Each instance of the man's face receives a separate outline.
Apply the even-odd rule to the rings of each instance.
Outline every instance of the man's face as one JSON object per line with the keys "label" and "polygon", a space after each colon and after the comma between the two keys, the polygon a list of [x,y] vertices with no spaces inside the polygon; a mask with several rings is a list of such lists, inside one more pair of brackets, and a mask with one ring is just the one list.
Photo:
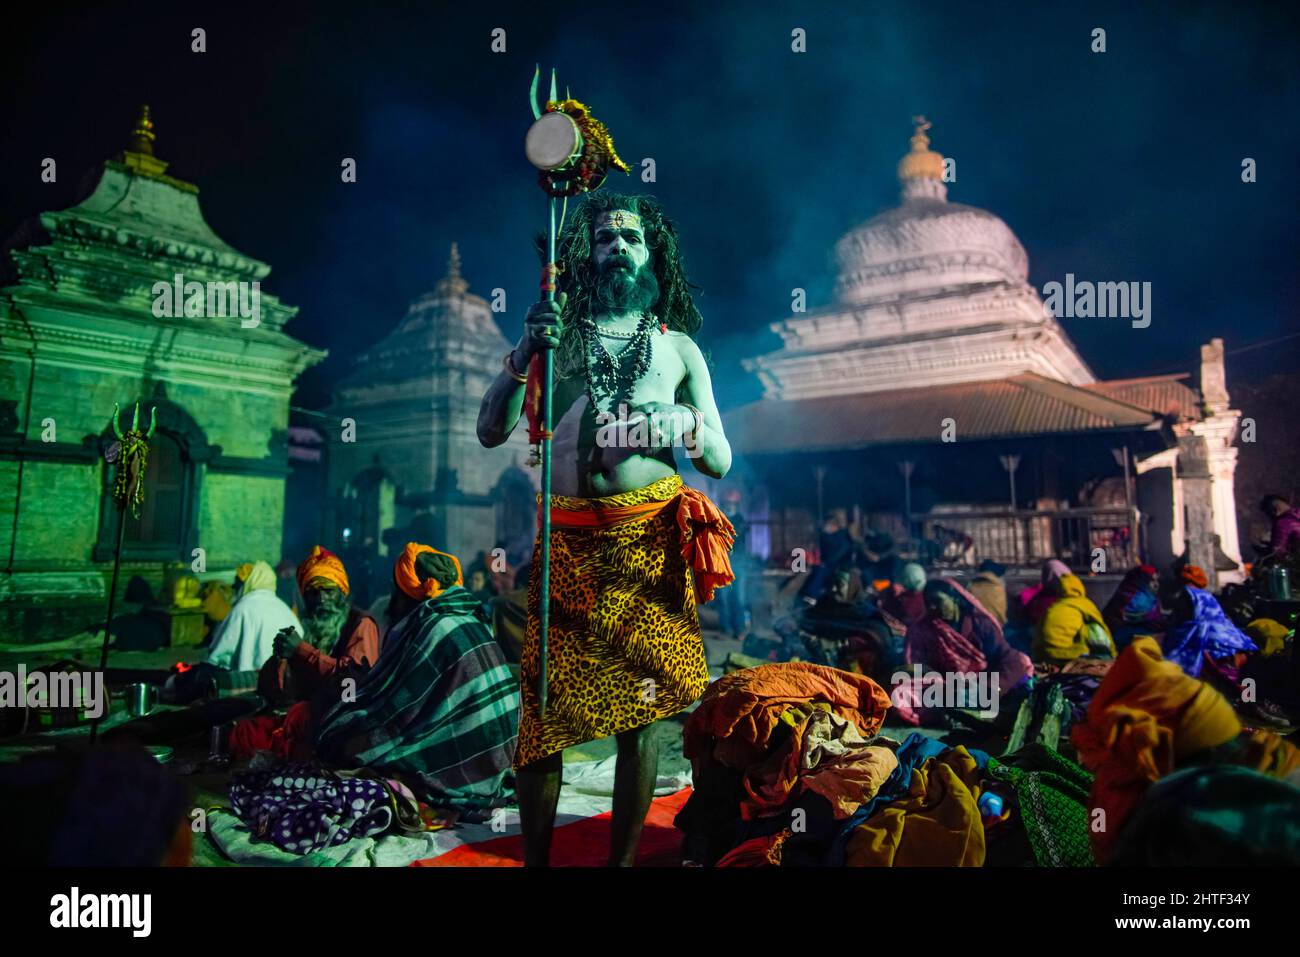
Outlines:
{"label": "man's face", "polygon": [[601,216],[596,222],[593,237],[593,261],[597,271],[596,298],[603,305],[612,310],[623,311],[647,310],[658,300],[660,291],[657,279],[650,265],[650,252],[638,217],[626,211],[612,211]]}
{"label": "man's face", "polygon": [[1270,503],[1266,513],[1270,518],[1274,518],[1283,514],[1290,510],[1290,502],[1275,499]]}
{"label": "man's face", "polygon": [[344,603],[344,595],[338,587],[331,585],[316,584],[310,583],[304,593],[304,606],[309,617],[316,617],[322,615],[328,615],[338,610]]}
{"label": "man's face", "polygon": [[603,273],[611,269],[622,269],[631,277],[649,261],[649,251],[642,228],[633,222],[622,220],[618,211],[600,217],[595,226],[593,253],[598,272]]}

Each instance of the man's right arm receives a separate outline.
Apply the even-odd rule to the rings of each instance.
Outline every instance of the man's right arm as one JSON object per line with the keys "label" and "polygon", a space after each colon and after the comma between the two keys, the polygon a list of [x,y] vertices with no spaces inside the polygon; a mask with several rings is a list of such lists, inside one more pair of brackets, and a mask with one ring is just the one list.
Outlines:
{"label": "man's right arm", "polygon": [[532,306],[525,318],[525,330],[519,341],[508,355],[508,365],[516,375],[511,375],[506,362],[483,397],[477,422],[477,436],[484,447],[493,448],[501,445],[509,438],[522,413],[526,383],[518,377],[526,377],[529,363],[533,355],[543,349],[556,347],[559,341],[560,319],[566,297],[563,293],[553,302],[542,300]]}

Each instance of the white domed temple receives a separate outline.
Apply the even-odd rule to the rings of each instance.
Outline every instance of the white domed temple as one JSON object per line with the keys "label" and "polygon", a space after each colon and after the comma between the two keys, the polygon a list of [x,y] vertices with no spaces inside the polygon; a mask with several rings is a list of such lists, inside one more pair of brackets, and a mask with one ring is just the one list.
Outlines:
{"label": "white domed temple", "polygon": [[763,398],[726,414],[727,429],[761,516],[749,547],[775,560],[814,539],[822,516],[833,507],[860,508],[871,524],[913,544],[923,556],[960,566],[988,558],[1024,567],[1058,556],[1080,569],[1115,573],[1144,560],[1165,569],[1180,556],[1231,579],[1240,565],[1233,495],[1238,412],[1230,408],[1224,381],[1222,341],[1203,346],[1199,393],[1182,374],[1099,382],[1028,279],[1028,255],[1012,231],[996,214],[948,200],[943,157],[931,149],[922,119],[898,168],[901,202],[846,233],[834,247],[838,270],[833,303],[771,324],[784,342],[779,350],[744,362],[765,386]]}

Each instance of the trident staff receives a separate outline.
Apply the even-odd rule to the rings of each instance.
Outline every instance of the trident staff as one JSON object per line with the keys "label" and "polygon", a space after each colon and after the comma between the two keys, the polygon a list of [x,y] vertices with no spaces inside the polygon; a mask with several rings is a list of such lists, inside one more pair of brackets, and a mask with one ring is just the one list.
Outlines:
{"label": "trident staff", "polygon": [[[549,97],[543,110],[536,101],[541,69],[537,66],[529,93],[534,121],[525,138],[525,155],[539,171],[539,184],[548,196],[549,225],[545,261],[542,269],[541,291],[546,301],[555,302],[558,282],[556,204],[562,196],[566,204],[561,216],[561,226],[569,197],[600,188],[611,166],[628,173],[629,167],[618,157],[606,127],[590,115],[588,107],[568,96],[562,101],[558,100],[555,69],[551,73]],[[533,449],[532,464],[541,464],[539,653],[538,692],[540,711],[545,714],[548,695],[547,649],[548,643],[550,591],[551,487],[551,439],[554,362],[553,349],[547,348],[530,360],[525,403]]]}
{"label": "trident staff", "polygon": [[[156,407],[150,412],[150,423],[147,431],[140,430],[140,409],[138,401],[135,405],[131,428],[124,433],[119,422],[120,408],[115,404],[112,426],[117,442],[109,451],[108,462],[117,465],[112,496],[118,510],[118,523],[108,604],[100,662],[101,673],[107,670],[110,637],[119,577],[127,508],[137,520],[144,500],[144,485],[149,453],[149,441],[156,428]],[[92,724],[90,739],[93,745],[96,738],[100,718],[96,718]]]}

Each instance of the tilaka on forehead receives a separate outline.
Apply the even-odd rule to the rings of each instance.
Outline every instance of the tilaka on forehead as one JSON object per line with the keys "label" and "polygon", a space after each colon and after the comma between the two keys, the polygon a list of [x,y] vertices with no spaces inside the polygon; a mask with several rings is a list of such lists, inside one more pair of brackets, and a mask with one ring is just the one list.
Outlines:
{"label": "tilaka on forehead", "polygon": [[598,221],[599,225],[609,226],[615,228],[627,228],[642,229],[641,217],[634,212],[623,210],[615,210],[602,215]]}

